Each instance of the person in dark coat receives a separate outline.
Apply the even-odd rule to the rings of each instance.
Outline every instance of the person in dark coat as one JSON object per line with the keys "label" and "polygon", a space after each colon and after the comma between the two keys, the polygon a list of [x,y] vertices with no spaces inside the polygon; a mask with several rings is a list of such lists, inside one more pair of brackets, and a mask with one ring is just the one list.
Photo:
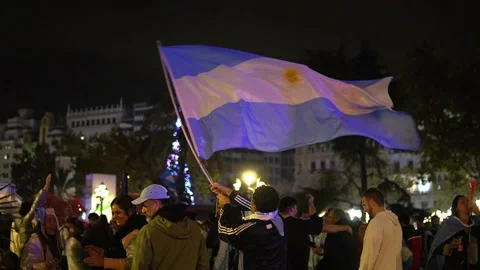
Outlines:
{"label": "person in dark coat", "polygon": [[[351,270],[358,269],[359,265],[359,261],[356,255],[358,246],[355,237],[347,231],[335,233],[328,233],[325,241],[324,248],[323,258],[316,267],[317,270],[324,269]],[[334,223],[331,225],[351,225],[344,211],[340,209],[334,209],[327,214],[332,217],[326,217],[328,218],[332,218]]]}

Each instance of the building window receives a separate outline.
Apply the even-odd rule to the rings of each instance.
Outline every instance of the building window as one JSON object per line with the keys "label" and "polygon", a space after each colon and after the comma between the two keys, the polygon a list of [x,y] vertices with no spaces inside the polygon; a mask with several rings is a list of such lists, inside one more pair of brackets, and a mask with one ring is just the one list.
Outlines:
{"label": "building window", "polygon": [[102,125],[106,124],[105,123],[105,119],[102,119]]}
{"label": "building window", "polygon": [[8,160],[10,156],[7,154],[5,154],[4,157],[5,160]]}
{"label": "building window", "polygon": [[100,125],[100,119],[97,119],[96,122],[97,125]]}
{"label": "building window", "polygon": [[326,161],[321,161],[320,163],[320,167],[322,171],[326,169],[325,162]]}
{"label": "building window", "polygon": [[409,160],[408,163],[408,167],[409,169],[413,169],[414,165],[412,160]]}
{"label": "building window", "polygon": [[112,118],[112,123],[115,124],[116,122],[116,118]]}
{"label": "building window", "polygon": [[86,126],[89,126],[90,124],[90,120],[86,120]]}
{"label": "building window", "polygon": [[3,168],[6,169],[10,168],[9,167],[9,164],[7,163],[5,164],[3,164]]}
{"label": "building window", "polygon": [[81,125],[82,127],[85,126],[85,121],[81,121]]}
{"label": "building window", "polygon": [[422,201],[421,204],[421,209],[427,209],[428,207],[428,202],[426,201]]}
{"label": "building window", "polygon": [[335,169],[336,165],[334,160],[331,160],[330,163],[330,167],[331,169]]}
{"label": "building window", "polygon": [[275,158],[275,164],[279,164],[280,160],[279,162],[279,158]]}
{"label": "building window", "polygon": [[399,162],[395,162],[394,165],[394,173],[399,173],[400,171],[400,163]]}
{"label": "building window", "polygon": [[311,162],[311,170],[312,172],[316,170],[316,162]]}
{"label": "building window", "polygon": [[75,122],[73,120],[71,123],[72,128],[73,127],[75,127]]}
{"label": "building window", "polygon": [[273,158],[271,157],[269,157],[269,163],[272,164],[273,164]]}
{"label": "building window", "polygon": [[110,118],[107,118],[107,124],[110,124],[111,120]]}

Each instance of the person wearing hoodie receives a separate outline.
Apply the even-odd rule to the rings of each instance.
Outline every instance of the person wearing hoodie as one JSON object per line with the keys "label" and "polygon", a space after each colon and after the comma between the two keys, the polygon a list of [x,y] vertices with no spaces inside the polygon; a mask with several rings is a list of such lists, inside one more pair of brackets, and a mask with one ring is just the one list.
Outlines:
{"label": "person wearing hoodie", "polygon": [[60,238],[58,229],[59,227],[58,221],[53,208],[39,208],[34,212],[38,221],[35,231],[30,237],[30,238],[23,248],[21,258],[21,269],[27,270],[38,269],[49,270],[58,268],[61,259]]}
{"label": "person wearing hoodie", "polygon": [[367,227],[365,234],[359,270],[386,270],[384,269],[398,270],[402,270],[402,229],[397,216],[391,212],[386,210],[384,204],[384,197],[380,190],[376,188],[369,188],[362,194],[362,204],[365,210],[369,215],[371,219]]}
{"label": "person wearing hoodie", "polygon": [[132,270],[156,269],[159,270],[209,270],[209,260],[205,240],[197,223],[189,218],[186,213],[187,205],[181,204],[170,204],[170,196],[167,190],[163,186],[156,184],[152,184],[144,189],[136,200],[131,202],[135,205],[142,205],[142,212],[149,223],[138,232],[136,241],[137,245],[136,250],[133,257]]}

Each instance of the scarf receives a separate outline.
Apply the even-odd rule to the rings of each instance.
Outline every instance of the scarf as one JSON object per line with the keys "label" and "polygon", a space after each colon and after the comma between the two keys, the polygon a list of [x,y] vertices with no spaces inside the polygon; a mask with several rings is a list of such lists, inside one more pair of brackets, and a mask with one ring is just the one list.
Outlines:
{"label": "scarf", "polygon": [[253,219],[265,221],[272,221],[272,222],[277,229],[280,235],[284,237],[284,226],[282,218],[278,215],[278,211],[274,211],[268,213],[256,212],[246,217],[245,220],[253,220]]}

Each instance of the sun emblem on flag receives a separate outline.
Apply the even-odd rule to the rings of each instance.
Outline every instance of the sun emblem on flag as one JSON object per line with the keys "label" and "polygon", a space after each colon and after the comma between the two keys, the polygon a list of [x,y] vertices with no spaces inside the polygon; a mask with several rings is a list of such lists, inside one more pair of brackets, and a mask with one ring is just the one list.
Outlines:
{"label": "sun emblem on flag", "polygon": [[301,75],[301,73],[295,68],[289,68],[285,70],[283,74],[284,78],[290,83],[294,84],[299,82],[302,80]]}

